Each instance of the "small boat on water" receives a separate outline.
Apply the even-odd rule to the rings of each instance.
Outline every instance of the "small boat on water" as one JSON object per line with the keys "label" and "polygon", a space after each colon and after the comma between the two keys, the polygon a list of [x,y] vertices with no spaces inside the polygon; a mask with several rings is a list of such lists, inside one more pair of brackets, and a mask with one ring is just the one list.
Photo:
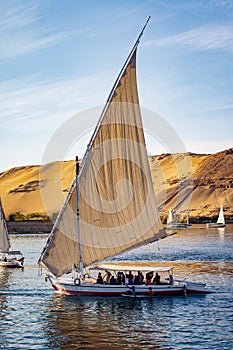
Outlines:
{"label": "small boat on water", "polygon": [[173,214],[171,209],[169,209],[168,215],[166,228],[169,230],[180,229],[184,229],[188,228],[192,226],[189,222],[189,214],[187,214],[186,222],[178,222],[174,221]]}
{"label": "small boat on water", "polygon": [[219,215],[216,223],[207,223],[206,226],[208,228],[224,228],[226,227],[224,215],[223,208],[222,204],[221,204],[219,212]]}
{"label": "small boat on water", "polygon": [[4,267],[13,268],[23,268],[24,258],[20,251],[16,251],[10,250],[10,243],[7,226],[7,225],[1,201],[0,199],[0,266]]}
{"label": "small boat on water", "polygon": [[[76,176],[71,186],[65,201],[56,220],[38,261],[39,266],[45,266],[49,271],[46,277],[57,292],[65,294],[97,296],[119,296],[130,293],[132,286],[126,279],[119,283],[103,282],[101,278],[101,270],[107,269],[111,275],[122,273],[126,277],[126,271],[141,272],[155,274],[163,271],[172,274],[173,268],[156,270],[153,266],[115,266],[103,265],[103,261],[112,257],[167,237],[161,222],[156,202],[150,171],[142,124],[136,80],[136,53],[139,42],[149,19],[148,19],[121,71],[113,87],[81,162],[76,157]],[[147,295],[150,288],[157,295],[177,295],[191,292],[202,293],[210,292],[203,283],[190,282],[183,280],[178,281],[170,277],[171,280],[156,285],[150,286],[148,282],[135,285],[136,293],[140,295]],[[99,271],[100,275],[93,278],[92,271]]]}

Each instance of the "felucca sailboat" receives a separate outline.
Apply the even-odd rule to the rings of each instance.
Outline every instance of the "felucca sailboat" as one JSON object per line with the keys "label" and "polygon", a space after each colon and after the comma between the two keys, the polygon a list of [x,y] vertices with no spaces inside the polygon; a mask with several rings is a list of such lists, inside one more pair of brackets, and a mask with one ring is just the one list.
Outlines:
{"label": "felucca sailboat", "polygon": [[24,259],[23,254],[19,251],[14,251],[10,250],[10,243],[7,226],[1,200],[0,198],[0,266],[13,268],[16,267],[23,267]]}
{"label": "felucca sailboat", "polygon": [[[131,270],[139,274],[148,270],[153,273],[159,269],[148,266],[121,266],[99,265],[103,261],[119,254],[164,238],[166,234],[161,223],[156,202],[149,166],[141,118],[136,79],[136,58],[137,48],[145,28],[150,18],[148,18],[119,75],[111,91],[81,163],[76,159],[76,177],[71,187],[39,259],[39,264],[44,265],[50,272],[47,277],[56,291],[67,294],[112,296],[125,294],[130,292],[129,281],[127,277],[127,271]],[[183,294],[187,286],[184,282],[172,283],[151,286],[155,294]],[[111,283],[104,283],[89,276],[92,268],[103,270],[111,270],[110,274],[118,276],[126,276],[120,282],[116,279]],[[135,286],[137,294],[148,294],[148,284],[142,283]],[[161,271],[172,275],[173,267]],[[197,289],[204,290],[204,284],[198,284]]]}
{"label": "felucca sailboat", "polygon": [[172,211],[173,210],[169,209],[167,220],[167,223],[166,228],[170,230],[179,229],[185,229],[191,227],[191,224],[189,222],[189,213],[187,213],[187,215],[186,222],[178,222],[174,221]]}
{"label": "felucca sailboat", "polygon": [[224,215],[223,208],[222,204],[221,204],[219,212],[219,216],[218,217],[217,222],[213,223],[208,223],[206,224],[207,228],[224,228],[226,227]]}

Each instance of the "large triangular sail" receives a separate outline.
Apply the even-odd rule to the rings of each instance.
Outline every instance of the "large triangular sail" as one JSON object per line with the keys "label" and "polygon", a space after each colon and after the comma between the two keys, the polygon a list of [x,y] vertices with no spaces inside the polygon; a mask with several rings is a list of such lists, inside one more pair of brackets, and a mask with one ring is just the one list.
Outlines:
{"label": "large triangular sail", "polygon": [[6,222],[2,205],[1,198],[0,200],[0,251],[4,252],[8,252],[10,247],[10,245],[8,233]]}
{"label": "large triangular sail", "polygon": [[39,260],[56,276],[71,272],[74,264],[80,267],[80,245],[82,253],[82,262],[85,267],[128,250],[141,246],[162,238],[166,236],[159,217],[149,166],[146,150],[141,118],[136,79],[136,53],[141,33],[128,58],[111,92],[96,129],[92,137],[80,167],[79,179],[78,204],[80,219],[80,235],[77,234],[77,207],[76,182],[73,183]]}

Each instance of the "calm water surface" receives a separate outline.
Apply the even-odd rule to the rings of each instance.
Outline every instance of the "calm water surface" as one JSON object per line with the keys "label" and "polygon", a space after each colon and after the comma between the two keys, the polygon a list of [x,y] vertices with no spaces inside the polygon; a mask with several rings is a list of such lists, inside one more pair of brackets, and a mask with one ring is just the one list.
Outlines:
{"label": "calm water surface", "polygon": [[57,295],[51,288],[49,284],[44,282],[45,270],[42,276],[38,275],[37,260],[47,236],[22,235],[11,236],[12,249],[20,249],[26,257],[24,270],[16,269],[0,269],[0,349],[111,349],[209,349],[233,349],[233,226],[228,226],[223,233],[215,229],[209,230],[199,227],[181,231],[178,235],[173,236],[132,253],[122,256],[120,260],[158,260],[165,264],[175,266],[176,277],[185,277],[195,280],[206,281],[209,287],[216,286],[216,293],[203,296],[158,297],[151,299],[112,298],[63,296]]}

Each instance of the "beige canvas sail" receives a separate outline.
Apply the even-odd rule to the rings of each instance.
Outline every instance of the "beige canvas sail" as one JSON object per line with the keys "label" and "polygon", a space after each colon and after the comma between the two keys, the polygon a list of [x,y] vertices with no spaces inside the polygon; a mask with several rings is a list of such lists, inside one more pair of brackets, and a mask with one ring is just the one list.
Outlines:
{"label": "beige canvas sail", "polygon": [[8,237],[8,233],[6,223],[2,206],[1,199],[0,202],[0,251],[8,252],[7,251],[9,250],[10,246]]}
{"label": "beige canvas sail", "polygon": [[76,186],[74,182],[39,260],[56,276],[71,272],[74,262],[78,267],[80,262],[79,245],[82,249],[82,258],[84,267],[105,259],[120,253],[162,238],[166,236],[161,224],[156,203],[149,167],[141,119],[136,80],[136,46],[115,85],[111,93],[102,115],[101,120],[93,136],[80,168],[79,181],[80,238],[78,242],[77,225],[77,219]]}

